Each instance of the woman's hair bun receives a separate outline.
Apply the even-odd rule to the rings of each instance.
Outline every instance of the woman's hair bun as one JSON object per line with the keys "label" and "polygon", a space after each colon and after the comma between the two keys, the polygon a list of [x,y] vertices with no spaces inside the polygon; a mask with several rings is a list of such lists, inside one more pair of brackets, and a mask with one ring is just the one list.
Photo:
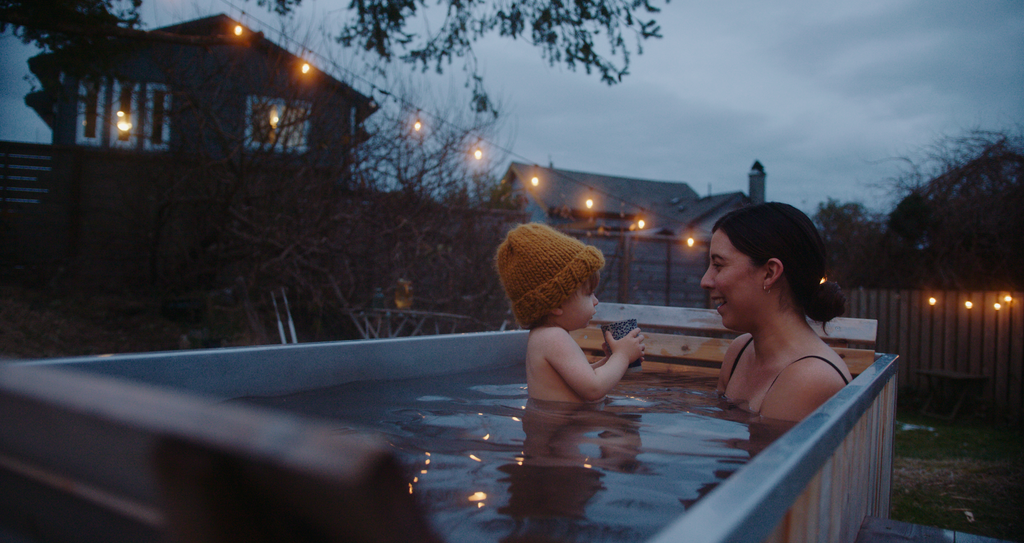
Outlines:
{"label": "woman's hair bun", "polygon": [[846,306],[846,297],[838,283],[831,281],[826,281],[819,285],[810,303],[805,309],[807,316],[814,320],[824,323],[829,321],[844,314]]}

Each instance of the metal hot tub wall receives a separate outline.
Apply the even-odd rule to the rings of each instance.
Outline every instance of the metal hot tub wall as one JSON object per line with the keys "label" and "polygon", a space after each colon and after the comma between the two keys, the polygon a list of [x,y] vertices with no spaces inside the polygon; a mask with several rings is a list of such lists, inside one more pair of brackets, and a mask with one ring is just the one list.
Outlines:
{"label": "metal hot tub wall", "polygon": [[[225,470],[245,480],[254,494],[275,497],[261,506],[276,511],[296,511],[297,521],[350,537],[354,525],[370,541],[433,540],[396,475],[400,472],[383,444],[365,436],[340,436],[319,422],[272,410],[220,401],[237,397],[286,394],[362,380],[384,380],[456,373],[522,363],[527,332],[515,331],[363,341],[73,358],[10,363],[0,367],[0,536],[13,534],[27,541],[164,541],[166,532],[183,540],[259,522],[259,518],[240,517],[253,500],[209,495]],[[808,418],[790,430],[652,539],[656,542],[854,541],[864,516],[888,517],[896,388],[896,356],[880,355],[876,363]],[[340,519],[309,516],[311,496],[360,504],[353,514]],[[235,524],[226,528],[201,515],[212,499],[234,503]]]}

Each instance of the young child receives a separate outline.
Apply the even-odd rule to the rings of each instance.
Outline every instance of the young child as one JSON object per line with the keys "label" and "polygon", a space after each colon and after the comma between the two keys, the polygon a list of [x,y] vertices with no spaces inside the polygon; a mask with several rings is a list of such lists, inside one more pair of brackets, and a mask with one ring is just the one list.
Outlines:
{"label": "young child", "polygon": [[592,364],[568,332],[585,327],[596,312],[597,299],[594,293],[599,281],[599,270],[605,265],[601,251],[542,224],[532,223],[518,226],[510,232],[497,250],[496,263],[501,282],[510,301],[516,320],[522,327],[530,330],[526,358],[528,394],[533,399],[567,402],[595,402],[603,399],[608,391],[622,378],[630,362],[643,356],[643,337],[636,328],[617,342],[610,333],[605,333],[605,341],[611,354]]}

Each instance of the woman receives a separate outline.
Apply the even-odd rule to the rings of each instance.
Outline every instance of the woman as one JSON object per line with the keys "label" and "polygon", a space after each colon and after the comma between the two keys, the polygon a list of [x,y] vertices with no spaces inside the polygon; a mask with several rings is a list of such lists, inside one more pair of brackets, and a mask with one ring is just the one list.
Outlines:
{"label": "woman", "polygon": [[769,418],[793,421],[801,420],[851,380],[850,371],[839,355],[824,343],[808,322],[807,318],[824,323],[843,314],[846,299],[836,283],[825,280],[825,247],[815,227],[806,215],[790,205],[772,202],[742,208],[723,216],[714,226],[710,249],[710,265],[700,284],[708,291],[726,327],[744,333],[733,341],[725,355],[718,384],[718,391],[747,410]]}

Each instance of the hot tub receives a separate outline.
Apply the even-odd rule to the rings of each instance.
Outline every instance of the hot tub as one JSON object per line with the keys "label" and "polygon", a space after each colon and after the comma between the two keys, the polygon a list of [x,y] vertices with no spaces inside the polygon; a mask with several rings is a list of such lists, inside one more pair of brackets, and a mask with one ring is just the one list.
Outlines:
{"label": "hot tub", "polygon": [[[379,437],[273,407],[248,403],[238,398],[275,398],[364,381],[388,381],[462,374],[517,365],[525,352],[526,332],[517,331],[377,340],[60,359],[11,363],[0,369],[0,532],[30,541],[129,541],[166,540],[165,533],[183,540],[201,540],[199,535],[258,524],[269,514],[251,516],[253,508],[291,519],[289,526],[327,526],[323,532],[368,541],[440,540],[414,496],[407,468]],[[875,363],[811,416],[787,431],[677,517],[669,520],[647,541],[853,541],[865,516],[888,517],[896,383],[895,355],[880,355]],[[215,489],[241,479],[253,495],[270,496],[254,505],[251,495],[219,495]],[[323,510],[326,503],[343,504],[345,514]],[[230,513],[213,519],[216,509],[230,503]],[[363,538],[351,536],[356,525]]]}

